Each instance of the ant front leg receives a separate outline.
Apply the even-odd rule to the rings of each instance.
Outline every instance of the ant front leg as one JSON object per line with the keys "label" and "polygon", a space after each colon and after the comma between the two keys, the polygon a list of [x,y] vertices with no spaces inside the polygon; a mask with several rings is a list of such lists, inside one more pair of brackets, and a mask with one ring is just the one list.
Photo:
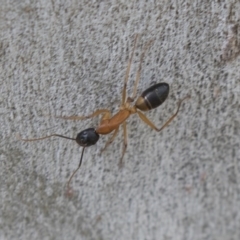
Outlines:
{"label": "ant front leg", "polygon": [[117,135],[118,131],[119,133],[119,128],[117,128],[114,132],[110,139],[108,140],[104,147],[100,152],[101,155],[102,153],[102,152],[106,150],[106,149],[113,141]]}
{"label": "ant front leg", "polygon": [[91,114],[87,116],[73,116],[75,115],[71,116],[55,116],[53,117],[58,118],[66,120],[72,120],[76,121],[79,120],[83,120],[95,117],[102,114],[104,116],[102,117],[111,115],[110,111],[107,109],[99,109],[97,110]]}

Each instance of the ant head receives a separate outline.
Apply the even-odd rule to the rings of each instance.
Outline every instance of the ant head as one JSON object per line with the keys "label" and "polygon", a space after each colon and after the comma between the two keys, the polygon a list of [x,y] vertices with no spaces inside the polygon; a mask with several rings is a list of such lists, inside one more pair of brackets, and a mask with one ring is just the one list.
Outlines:
{"label": "ant head", "polygon": [[76,138],[76,141],[80,146],[85,147],[86,147],[96,144],[96,143],[99,139],[99,135],[95,130],[94,128],[89,128],[84,130],[79,133],[78,134]]}

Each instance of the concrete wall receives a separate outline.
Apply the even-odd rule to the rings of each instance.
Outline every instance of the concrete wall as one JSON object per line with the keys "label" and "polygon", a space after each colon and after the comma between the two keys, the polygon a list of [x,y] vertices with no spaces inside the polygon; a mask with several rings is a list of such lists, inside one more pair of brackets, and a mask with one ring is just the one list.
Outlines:
{"label": "concrete wall", "polygon": [[[58,0],[20,1],[4,0],[0,8],[0,127],[0,184],[1,188],[0,219],[0,239],[133,239],[198,240],[202,239],[217,240],[240,239],[240,165],[240,2],[232,0],[219,1],[165,0],[161,1],[141,0],[137,1],[117,0],[90,1]],[[144,59],[138,91],[138,95],[154,82],[168,82],[171,88],[169,97],[161,107],[146,114],[159,127],[176,111],[178,100],[190,94],[192,98],[184,102],[176,119],[161,133],[154,132],[135,115],[130,117],[128,123],[128,147],[124,159],[125,164],[122,170],[118,168],[123,143],[122,128],[117,138],[103,154],[99,154],[109,136],[102,136],[97,145],[86,149],[82,166],[72,181],[73,194],[71,198],[65,196],[67,180],[78,164],[82,149],[74,142],[58,138],[26,143],[17,139],[17,133],[26,138],[40,137],[54,133],[73,137],[85,128],[98,126],[99,118],[82,121],[68,121],[50,116],[86,115],[98,108],[109,108],[114,114],[120,106],[122,89],[129,56],[132,50],[135,32],[140,34],[128,84],[128,93],[131,93],[142,50],[148,41],[154,40]]]}

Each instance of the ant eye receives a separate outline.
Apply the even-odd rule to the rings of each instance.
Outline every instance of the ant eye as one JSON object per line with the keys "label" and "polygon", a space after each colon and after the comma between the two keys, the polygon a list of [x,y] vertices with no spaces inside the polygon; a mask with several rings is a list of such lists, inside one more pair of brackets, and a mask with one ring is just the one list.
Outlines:
{"label": "ant eye", "polygon": [[97,134],[94,128],[90,128],[88,129],[87,129],[81,132],[77,135],[76,142],[81,146],[85,147],[93,145],[98,141],[99,137],[98,132]]}
{"label": "ant eye", "polygon": [[87,134],[85,131],[80,137],[79,139],[82,144],[85,144],[87,140]]}

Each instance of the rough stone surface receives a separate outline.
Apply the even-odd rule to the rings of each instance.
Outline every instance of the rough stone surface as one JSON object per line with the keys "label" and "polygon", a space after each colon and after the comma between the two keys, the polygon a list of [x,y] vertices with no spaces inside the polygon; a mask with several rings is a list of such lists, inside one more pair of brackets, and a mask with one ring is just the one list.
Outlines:
{"label": "rough stone surface", "polygon": [[[142,0],[137,1],[117,0],[90,1],[58,0],[19,1],[4,0],[0,7],[0,165],[1,200],[0,205],[0,239],[80,239],[193,240],[240,240],[240,55],[240,4],[238,0],[209,1],[183,0],[164,1]],[[85,128],[97,126],[99,118],[82,121],[66,121],[51,116],[87,115],[99,108],[109,108],[113,113],[118,110],[121,100],[121,93],[128,60],[133,47],[134,33],[140,33],[128,84],[128,94],[131,94],[142,50],[147,42],[154,40],[144,59],[138,91],[138,95],[154,82],[166,82],[170,84],[171,90],[169,97],[161,107],[146,114],[159,128],[176,110],[178,100],[190,94],[192,98],[184,102],[176,119],[161,133],[154,132],[136,116],[130,116],[128,123],[128,147],[124,159],[125,164],[122,170],[118,168],[123,142],[122,132],[103,154],[99,154],[109,136],[103,136],[96,146],[86,149],[81,169],[73,179],[73,194],[71,198],[65,196],[66,183],[73,170],[77,167],[81,151],[75,142],[57,138],[35,142],[22,142],[16,138],[17,133],[26,138],[39,137],[54,133],[74,137]]]}

